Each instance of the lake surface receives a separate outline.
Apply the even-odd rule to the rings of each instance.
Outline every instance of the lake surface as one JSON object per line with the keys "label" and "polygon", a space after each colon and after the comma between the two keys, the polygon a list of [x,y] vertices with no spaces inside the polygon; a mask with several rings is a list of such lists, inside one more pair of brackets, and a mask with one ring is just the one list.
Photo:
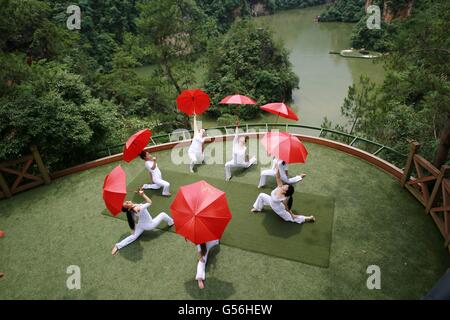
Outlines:
{"label": "lake surface", "polygon": [[[300,89],[293,91],[293,101],[290,105],[297,113],[301,119],[297,123],[320,127],[326,117],[335,124],[346,125],[346,121],[341,115],[340,109],[348,92],[348,87],[355,83],[358,84],[361,75],[365,75],[379,84],[384,78],[384,71],[382,65],[373,60],[344,58],[338,55],[329,54],[330,51],[339,51],[350,47],[351,32],[354,24],[344,23],[317,23],[313,19],[324,11],[325,6],[317,6],[312,8],[298,9],[278,12],[274,15],[258,17],[254,19],[259,26],[272,31],[276,40],[282,42],[284,46],[290,53],[290,58],[294,72],[300,77]],[[292,121],[277,117],[265,112],[261,117],[249,122],[256,123],[272,122],[287,123],[293,123]],[[155,66],[147,66],[135,69],[139,75],[149,76]],[[216,120],[203,116],[202,119],[204,127],[216,127]]]}
{"label": "lake surface", "polygon": [[361,59],[351,59],[329,54],[330,51],[338,51],[350,47],[350,40],[353,24],[343,23],[318,23],[313,20],[324,10],[324,6],[309,8],[279,12],[271,16],[259,17],[255,19],[259,26],[270,29],[278,41],[282,41],[290,53],[290,58],[294,71],[300,77],[300,89],[293,92],[294,101],[291,106],[297,111],[300,118],[299,123],[307,125],[320,126],[325,116],[334,123],[345,124],[340,112],[340,108],[348,91],[348,87],[354,83],[358,83],[361,75],[366,75],[379,84],[384,78],[384,71],[382,65],[371,60]]}

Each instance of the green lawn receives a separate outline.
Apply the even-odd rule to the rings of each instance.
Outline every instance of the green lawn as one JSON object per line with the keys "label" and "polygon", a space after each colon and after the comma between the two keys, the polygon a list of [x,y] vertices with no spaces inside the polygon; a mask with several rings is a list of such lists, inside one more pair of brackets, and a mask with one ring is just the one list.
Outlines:
{"label": "green lawn", "polygon": [[[291,173],[301,171],[309,174],[296,190],[301,192],[335,199],[334,216],[329,268],[324,268],[241,249],[222,244],[219,251],[212,255],[208,265],[206,289],[200,292],[194,280],[196,265],[195,247],[173,232],[157,231],[145,233],[138,241],[121,251],[117,257],[112,257],[110,253],[113,244],[129,233],[127,222],[102,215],[104,208],[101,193],[104,177],[116,164],[108,165],[57,180],[50,185],[19,194],[12,199],[0,201],[0,229],[6,230],[6,237],[0,240],[0,270],[7,274],[0,282],[0,299],[229,299],[417,299],[427,292],[447,269],[450,261],[448,253],[443,247],[443,240],[431,219],[424,214],[422,206],[390,176],[363,161],[328,148],[307,144],[310,155],[307,164],[290,166]],[[67,290],[66,285],[66,268],[71,265],[80,265],[82,277],[82,290]],[[382,290],[370,291],[366,286],[368,265],[378,265],[381,269]],[[229,183],[256,189],[259,168],[238,175]],[[198,171],[199,178],[223,179],[223,167],[219,165],[201,166]],[[158,154],[162,171],[188,172],[187,166],[178,166],[170,162],[170,151]],[[142,162],[137,160],[130,164],[122,163],[130,182],[142,174]],[[253,199],[243,199],[251,206]]]}

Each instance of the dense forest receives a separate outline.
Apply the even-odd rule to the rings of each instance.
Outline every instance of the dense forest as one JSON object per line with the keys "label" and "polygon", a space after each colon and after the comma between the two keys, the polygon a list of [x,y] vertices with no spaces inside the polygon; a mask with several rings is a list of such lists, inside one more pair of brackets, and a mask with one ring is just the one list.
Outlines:
{"label": "dense forest", "polygon": [[[82,15],[81,30],[70,30],[65,26],[69,15],[65,10],[73,2],[62,0],[0,0],[0,66],[2,70],[0,82],[0,137],[0,159],[10,159],[28,153],[30,144],[38,145],[51,171],[95,158],[105,146],[122,143],[133,131],[148,126],[156,133],[170,132],[175,129],[189,127],[189,120],[177,110],[175,100],[181,90],[194,87],[204,88],[212,97],[212,108],[207,112],[222,124],[231,124],[239,119],[252,120],[260,114],[259,108],[218,108],[218,101],[223,97],[237,92],[251,96],[261,104],[271,101],[289,101],[292,97],[292,90],[299,87],[302,78],[293,73],[288,53],[281,43],[277,43],[270,32],[256,27],[251,17],[281,10],[331,2],[323,0],[128,0],[79,0]],[[391,146],[402,152],[407,152],[407,139],[415,139],[423,144],[422,152],[438,166],[446,161],[450,144],[450,87],[448,77],[450,65],[449,20],[450,4],[448,0],[416,0],[410,13],[411,0],[337,1],[332,1],[321,17],[321,21],[337,21],[356,22],[352,38],[352,47],[374,49],[388,53],[383,60],[387,75],[383,85],[376,85],[366,78],[350,89],[341,111],[349,120],[348,126],[338,128]],[[364,7],[368,4],[381,4],[384,17],[381,30],[367,30]],[[136,67],[150,66],[145,77],[137,76]],[[325,126],[335,126],[327,122]]]}
{"label": "dense forest", "polygon": [[[382,61],[386,70],[386,77],[382,85],[376,85],[365,77],[361,78],[360,83],[351,87],[341,111],[349,120],[349,127],[336,126],[339,130],[346,131],[387,144],[404,153],[408,152],[407,140],[414,139],[421,143],[421,152],[438,167],[448,161],[448,153],[450,145],[450,38],[447,33],[450,28],[450,0],[439,0],[429,1],[415,1],[411,16],[400,17],[389,22],[389,25],[396,25],[381,39],[389,53]],[[360,22],[355,29],[366,29],[363,37],[369,41],[373,41],[371,31]],[[408,1],[403,1],[395,9],[402,8],[401,4]],[[379,40],[377,34],[375,29],[375,39]],[[329,127],[331,123],[324,123]]]}
{"label": "dense forest", "polygon": [[[279,0],[275,1],[141,0],[136,1],[108,0],[103,1],[83,0],[78,1],[82,15],[80,30],[70,30],[65,26],[69,15],[66,11],[72,1],[0,0],[1,11],[0,16],[0,66],[2,70],[0,84],[0,134],[2,141],[0,148],[0,159],[11,159],[28,152],[31,144],[37,144],[51,169],[66,167],[95,157],[98,150],[124,141],[129,134],[142,127],[151,127],[156,133],[169,132],[176,128],[189,127],[189,120],[176,109],[175,99],[182,90],[195,86],[211,90],[214,106],[221,98],[236,91],[250,95],[262,103],[272,100],[290,100],[293,88],[298,88],[299,79],[291,70],[288,55],[282,45],[275,43],[270,33],[258,31],[249,19],[252,15],[265,14],[275,10],[325,2],[316,0]],[[253,118],[261,111],[257,108],[250,109],[244,114],[232,114],[213,108],[212,113],[223,116],[222,121]],[[134,68],[148,64],[153,68],[146,77],[138,77]],[[205,70],[206,77],[197,77],[199,69]]]}

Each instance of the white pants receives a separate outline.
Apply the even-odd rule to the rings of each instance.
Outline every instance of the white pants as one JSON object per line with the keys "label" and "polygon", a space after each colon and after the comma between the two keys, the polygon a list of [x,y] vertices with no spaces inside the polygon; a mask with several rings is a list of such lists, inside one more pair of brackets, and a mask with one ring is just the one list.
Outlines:
{"label": "white pants", "polygon": [[143,189],[150,189],[157,190],[161,188],[163,188],[162,195],[169,195],[170,191],[169,192],[170,187],[170,183],[162,179],[157,177],[158,178],[153,178],[153,184],[145,184],[143,185]]}
{"label": "white pants", "polygon": [[233,160],[228,161],[225,165],[225,179],[228,180],[231,178],[231,169],[234,168],[248,168],[256,162],[256,158],[254,157],[252,157],[248,162],[240,163],[238,163]]}
{"label": "white pants", "polygon": [[[263,170],[261,173],[259,185],[258,187],[261,187],[265,186],[267,178],[268,176],[274,177],[277,175],[276,174],[275,170],[269,169],[267,170]],[[296,176],[291,178],[285,179],[282,178],[282,182],[287,184],[292,185],[297,183],[302,180],[301,176]]]}
{"label": "white pants", "polygon": [[188,151],[188,155],[190,160],[190,169],[193,170],[194,166],[197,164],[201,164],[204,160],[204,153],[202,152]]}
{"label": "white pants", "polygon": [[138,223],[135,227],[134,233],[116,244],[117,248],[120,249],[130,244],[140,237],[140,235],[145,231],[149,231],[154,229],[163,221],[165,221],[169,226],[174,224],[174,222],[172,218],[165,213],[163,212],[158,215],[158,216],[153,219],[152,219],[151,223],[145,224],[140,224]]}
{"label": "white pants", "polygon": [[210,249],[219,244],[219,240],[214,240],[206,243],[207,251],[207,252],[203,258],[203,261],[199,260],[198,262],[197,269],[196,280],[205,280],[205,273],[207,260]]}
{"label": "white pants", "polygon": [[305,217],[303,216],[298,216],[294,219],[290,213],[284,209],[280,208],[276,210],[272,207],[271,202],[271,196],[267,194],[263,193],[260,193],[257,198],[253,206],[257,211],[261,211],[264,207],[265,206],[271,206],[275,213],[279,216],[284,220],[290,222],[294,222],[300,224],[304,223],[305,221]]}

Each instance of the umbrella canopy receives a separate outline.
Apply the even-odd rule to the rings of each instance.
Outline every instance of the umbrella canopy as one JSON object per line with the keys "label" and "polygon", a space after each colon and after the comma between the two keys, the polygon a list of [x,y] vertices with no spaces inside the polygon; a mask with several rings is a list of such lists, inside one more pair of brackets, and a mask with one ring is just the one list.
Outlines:
{"label": "umbrella canopy", "polygon": [[299,120],[298,116],[296,115],[290,107],[283,103],[271,103],[260,107],[263,110],[269,112],[281,117],[297,121]]}
{"label": "umbrella canopy", "polygon": [[127,193],[126,188],[126,175],[121,166],[116,166],[105,178],[103,188],[103,199],[107,208],[113,216],[117,216],[121,211],[123,203],[125,199]]}
{"label": "umbrella canopy", "polygon": [[144,149],[148,144],[150,140],[152,134],[149,129],[145,129],[138,132],[131,136],[124,147],[123,158],[126,162],[130,162],[138,156]]}
{"label": "umbrella canopy", "polygon": [[196,115],[204,113],[210,105],[210,99],[207,93],[203,91],[198,89],[192,90],[185,90],[178,96],[177,100],[178,109],[183,112],[189,116],[196,114]]}
{"label": "umbrella canopy", "polygon": [[228,104],[247,105],[255,105],[256,103],[255,101],[250,98],[246,96],[240,95],[231,95],[233,96],[228,96],[221,100],[220,103],[221,104]]}
{"label": "umbrella canopy", "polygon": [[175,224],[176,232],[196,244],[201,244],[208,241],[220,239],[227,225],[232,218],[228,205],[225,192],[222,191],[210,185],[205,181],[200,181],[195,183],[181,187],[170,207],[173,219]]}
{"label": "umbrella canopy", "polygon": [[288,133],[284,132],[270,132],[265,134],[261,140],[262,144],[266,149],[269,154],[275,157],[288,163],[305,163],[308,153],[305,147],[301,141],[296,137]]}

